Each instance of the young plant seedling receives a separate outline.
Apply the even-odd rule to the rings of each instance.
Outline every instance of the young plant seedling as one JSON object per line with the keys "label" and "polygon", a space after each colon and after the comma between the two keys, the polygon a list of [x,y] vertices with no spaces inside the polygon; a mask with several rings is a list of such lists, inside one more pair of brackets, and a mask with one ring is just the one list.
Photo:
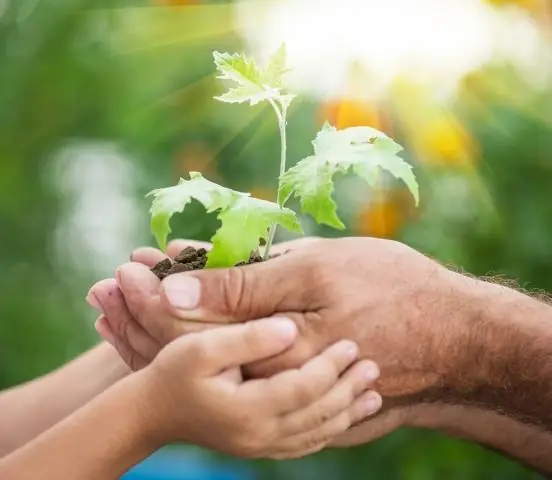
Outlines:
{"label": "young plant seedling", "polygon": [[[338,218],[336,202],[332,198],[335,174],[352,172],[364,179],[372,187],[383,169],[404,182],[412,194],[417,205],[419,201],[419,188],[411,166],[398,155],[403,148],[383,133],[368,126],[354,127],[338,130],[326,122],[313,141],[313,154],[301,160],[286,171],[286,130],[288,109],[295,96],[284,91],[283,77],[288,71],[286,64],[286,48],[283,44],[262,67],[244,54],[213,53],[214,61],[220,79],[233,82],[232,88],[214,99],[228,103],[248,103],[252,106],[262,102],[270,104],[277,118],[281,142],[280,169],[276,203],[253,198],[250,194],[236,191],[212,182],[196,172],[190,172],[189,179],[181,179],[177,185],[152,191],[147,195],[153,197],[151,209],[151,229],[161,249],[166,249],[171,217],[180,212],[194,199],[202,203],[207,212],[217,212],[221,225],[212,238],[212,247],[209,252],[187,248],[172,261],[166,260],[155,267],[154,271],[160,278],[176,272],[202,268],[230,267],[268,259],[278,224],[295,233],[303,233],[295,212],[285,206],[291,196],[299,199],[302,212],[313,217],[317,223],[343,230],[345,224]],[[263,258],[257,254],[261,239],[266,241]]]}

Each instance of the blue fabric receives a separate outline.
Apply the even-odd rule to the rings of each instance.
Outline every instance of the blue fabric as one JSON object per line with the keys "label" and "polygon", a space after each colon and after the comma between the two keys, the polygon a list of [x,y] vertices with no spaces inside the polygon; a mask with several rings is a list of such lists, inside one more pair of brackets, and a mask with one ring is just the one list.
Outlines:
{"label": "blue fabric", "polygon": [[183,449],[169,449],[159,451],[126,473],[120,480],[255,480],[255,476],[250,468],[240,463],[220,462],[203,454],[200,455],[196,452]]}

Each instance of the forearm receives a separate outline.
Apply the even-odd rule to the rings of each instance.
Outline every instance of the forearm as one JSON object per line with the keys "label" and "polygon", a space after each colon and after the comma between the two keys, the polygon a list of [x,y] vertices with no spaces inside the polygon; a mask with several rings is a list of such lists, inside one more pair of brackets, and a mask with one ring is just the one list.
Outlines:
{"label": "forearm", "polygon": [[521,422],[503,414],[483,408],[472,407],[464,405],[454,405],[439,403],[428,403],[415,406],[404,416],[408,418],[404,424],[409,426],[440,431],[451,436],[464,439],[478,443],[520,462],[547,476],[552,473],[552,434],[545,430],[534,425]]}
{"label": "forearm", "polygon": [[441,331],[442,343],[435,342],[434,372],[439,381],[408,399],[404,398],[399,403],[413,405],[407,422],[414,426],[440,429],[451,434],[476,441],[506,454],[544,472],[552,473],[552,352],[552,306],[503,286],[457,276],[456,307],[447,321],[450,336]]}
{"label": "forearm", "polygon": [[148,413],[143,409],[143,389],[139,388],[140,384],[140,374],[135,374],[112,387],[85,406],[18,450],[0,460],[0,478],[8,478],[12,480],[34,480],[38,478],[82,480],[117,480],[127,470],[153,452],[155,447],[149,435]]}
{"label": "forearm", "polygon": [[128,369],[115,350],[103,343],[59,369],[36,380],[0,393],[0,457],[20,447],[76,410],[129,373]]}
{"label": "forearm", "polygon": [[[443,318],[436,319],[432,334],[424,344],[415,346],[414,367],[407,375],[395,375],[391,368],[383,373],[377,389],[384,395],[383,409],[375,418],[355,427],[335,442],[336,446],[354,445],[373,440],[403,426],[441,430],[448,434],[480,443],[547,474],[552,474],[552,355],[552,306],[507,288],[454,274],[453,289],[449,285],[439,295],[447,305],[444,310],[440,302],[435,308]],[[396,370],[405,371],[407,367],[401,366]]]}

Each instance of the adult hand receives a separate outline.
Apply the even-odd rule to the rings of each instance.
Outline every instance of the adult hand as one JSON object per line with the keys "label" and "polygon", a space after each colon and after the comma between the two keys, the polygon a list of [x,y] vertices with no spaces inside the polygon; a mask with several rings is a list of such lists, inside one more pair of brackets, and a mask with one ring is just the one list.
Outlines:
{"label": "adult hand", "polygon": [[[144,265],[149,268],[139,267],[139,277],[130,276],[123,278],[125,268],[117,269],[116,277],[99,281],[90,290],[87,297],[89,304],[102,312],[96,323],[96,329],[103,338],[116,348],[123,359],[132,370],[138,370],[149,364],[164,345],[181,335],[220,325],[220,323],[213,325],[195,323],[191,324],[184,323],[178,318],[161,314],[153,303],[150,307],[152,312],[147,325],[141,325],[136,314],[129,308],[118,284],[125,283],[127,296],[132,297],[131,307],[141,310],[146,306],[141,301],[149,302],[151,296],[159,293],[159,280],[148,270],[168,256],[174,258],[187,246],[210,249],[210,243],[200,241],[179,239],[171,241],[168,246],[167,255],[157,249],[150,247],[137,248],[130,256],[131,262]],[[273,253],[282,253],[311,245],[320,239],[313,237],[307,237],[278,244],[273,247]]]}

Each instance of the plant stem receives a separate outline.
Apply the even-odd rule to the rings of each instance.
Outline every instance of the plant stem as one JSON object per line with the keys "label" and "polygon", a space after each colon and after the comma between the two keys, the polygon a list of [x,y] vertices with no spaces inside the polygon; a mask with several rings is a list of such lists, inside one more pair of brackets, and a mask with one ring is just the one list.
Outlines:
{"label": "plant stem", "polygon": [[[286,199],[281,198],[280,178],[285,173],[286,169],[287,142],[286,133],[286,120],[287,108],[283,105],[281,110],[273,99],[269,99],[270,102],[275,112],[278,119],[279,129],[281,144],[280,166],[278,183],[277,200],[278,205],[282,206]],[[270,228],[268,237],[265,248],[263,259],[266,260],[268,259],[277,228],[277,224],[273,223]]]}

